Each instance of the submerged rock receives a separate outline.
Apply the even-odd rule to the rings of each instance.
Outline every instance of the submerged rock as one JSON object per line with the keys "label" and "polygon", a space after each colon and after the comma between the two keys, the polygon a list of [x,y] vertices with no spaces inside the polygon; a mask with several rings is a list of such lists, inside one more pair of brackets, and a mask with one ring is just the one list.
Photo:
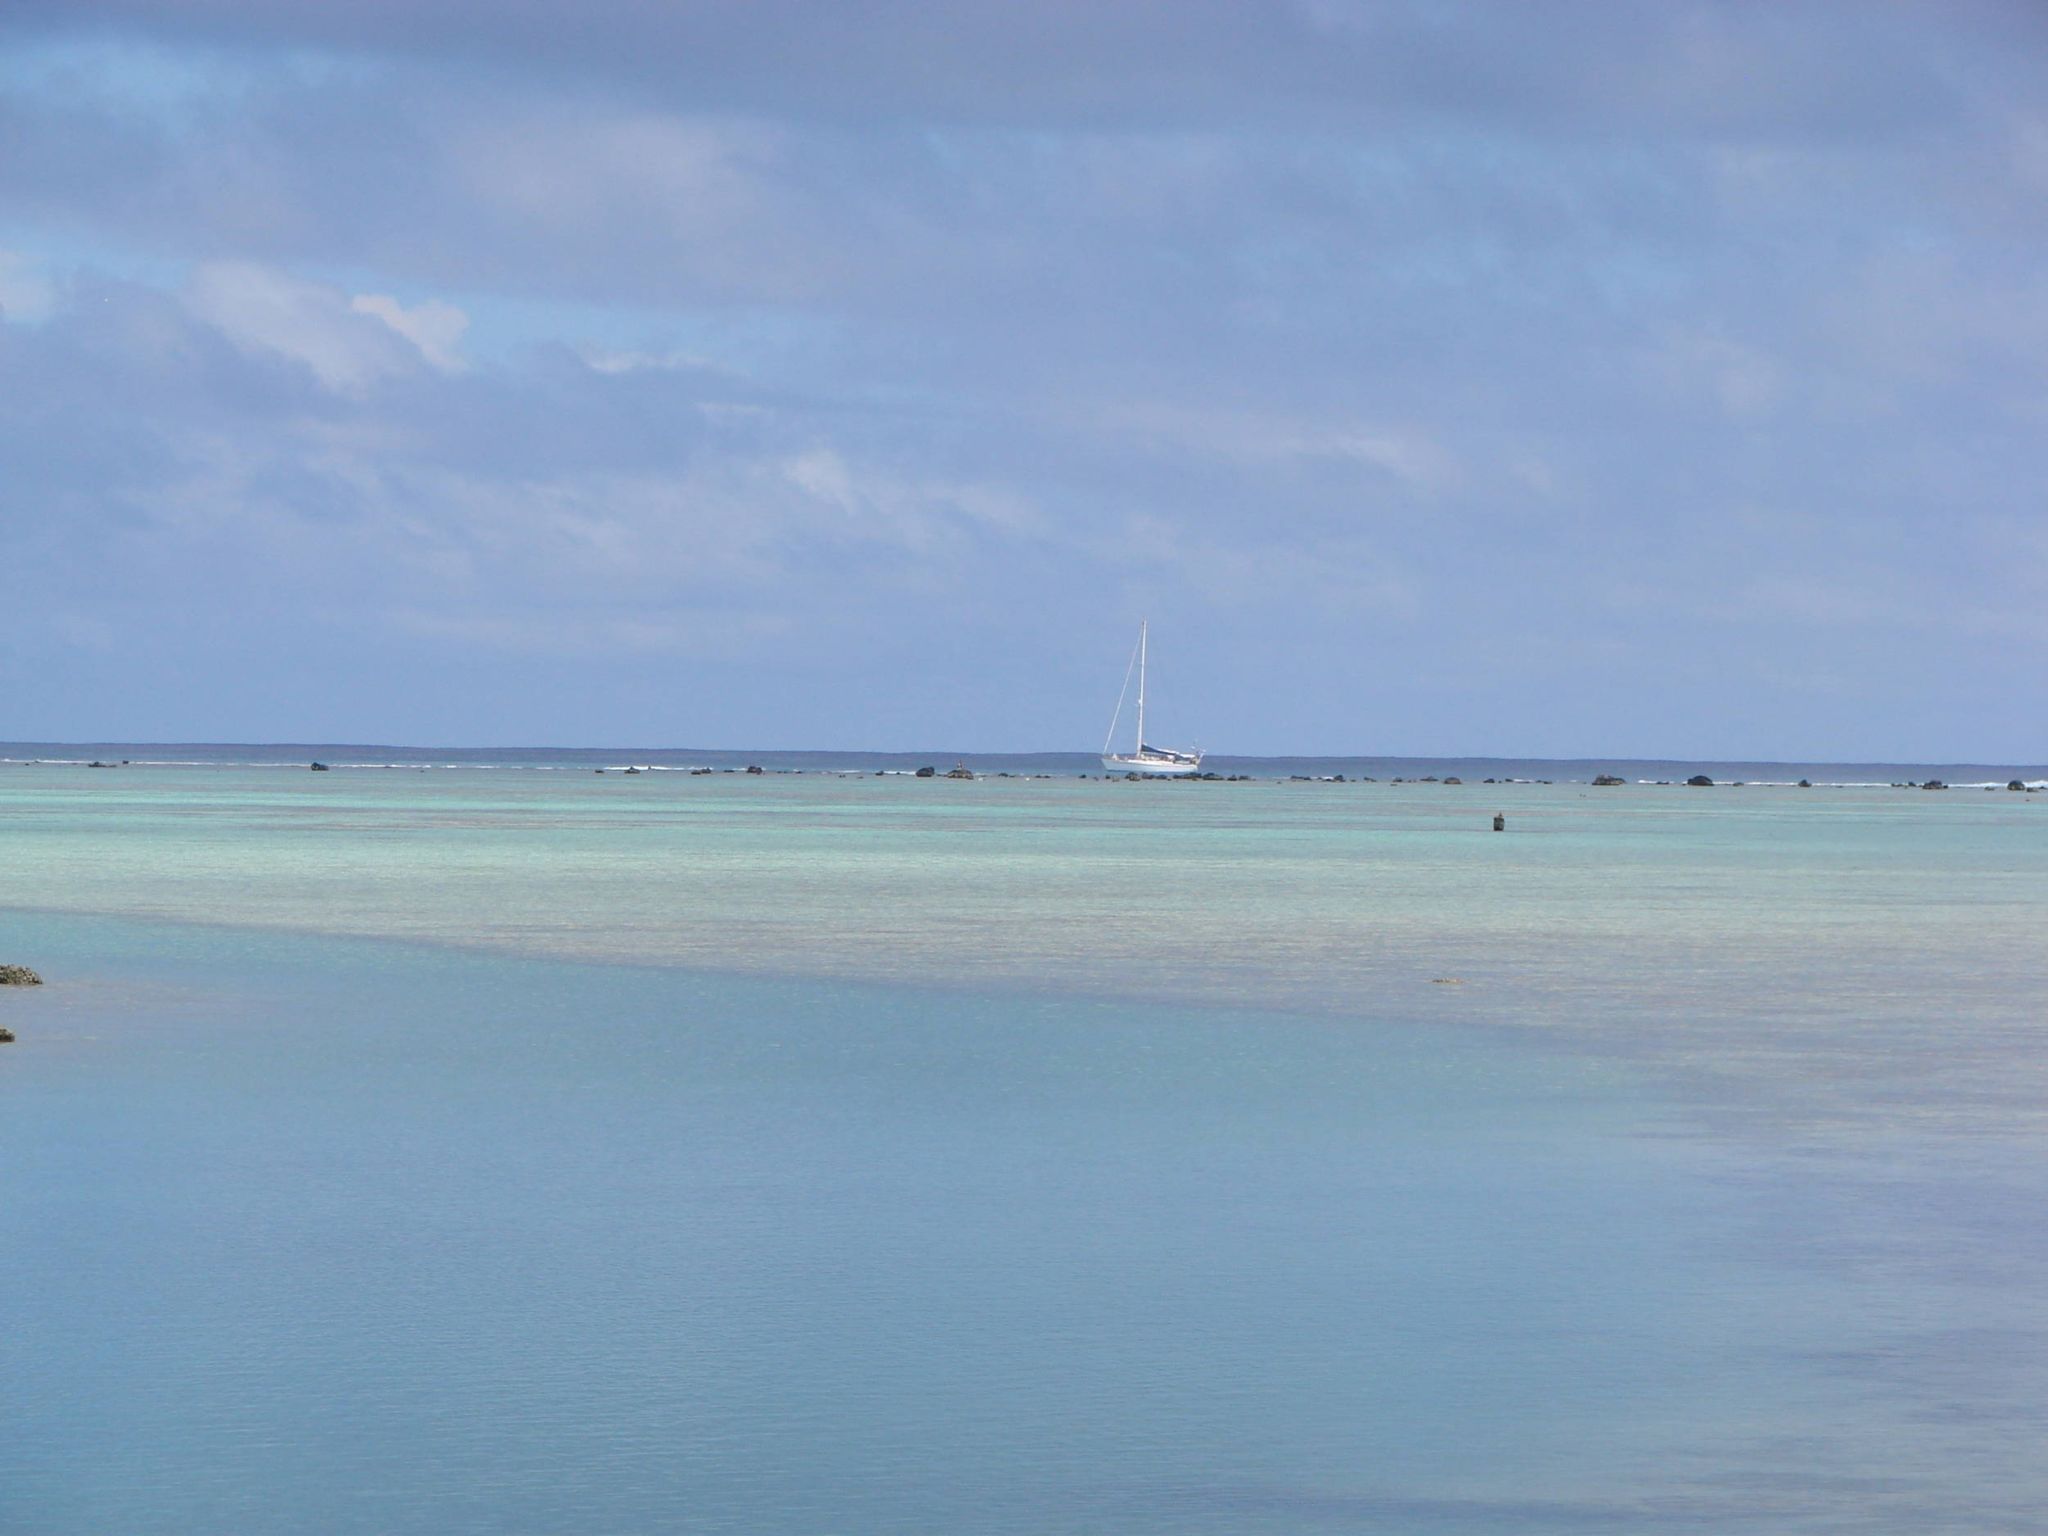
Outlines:
{"label": "submerged rock", "polygon": [[321,761],[315,760],[309,764],[310,771],[321,772],[331,771],[328,765]]}
{"label": "submerged rock", "polygon": [[42,985],[42,980],[38,974],[28,967],[16,965],[0,965],[0,985],[25,986]]}
{"label": "submerged rock", "polygon": [[1596,776],[1591,782],[1594,786],[1601,787],[1622,785],[1626,782],[1623,778],[1610,774],[1603,773]]}

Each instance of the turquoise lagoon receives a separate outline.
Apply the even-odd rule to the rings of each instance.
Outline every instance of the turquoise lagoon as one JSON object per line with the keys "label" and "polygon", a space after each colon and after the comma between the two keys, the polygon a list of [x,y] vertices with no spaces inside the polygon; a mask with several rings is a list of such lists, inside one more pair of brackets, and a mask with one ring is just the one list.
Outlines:
{"label": "turquoise lagoon", "polygon": [[2048,1146],[2044,1133],[2048,804],[2007,792],[1298,783],[1140,785],[1082,780],[556,771],[0,768],[0,957],[37,965],[52,984],[0,997],[0,1229],[7,1283],[0,1339],[0,1530],[445,1532],[2014,1531],[2048,1508]]}

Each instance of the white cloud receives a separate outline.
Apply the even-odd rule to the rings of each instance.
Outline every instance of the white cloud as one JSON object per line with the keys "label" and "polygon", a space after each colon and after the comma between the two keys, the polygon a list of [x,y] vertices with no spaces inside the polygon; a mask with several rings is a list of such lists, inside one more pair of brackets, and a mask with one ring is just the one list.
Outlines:
{"label": "white cloud", "polygon": [[851,473],[842,457],[829,449],[815,448],[788,461],[785,471],[790,481],[813,498],[836,508],[849,516],[856,515],[863,509],[863,499],[856,491]]}
{"label": "white cloud", "polygon": [[297,278],[273,268],[247,262],[208,262],[195,268],[187,285],[186,299],[195,313],[221,331],[245,351],[280,355],[305,365],[329,388],[343,392],[358,392],[374,379],[404,373],[417,365],[421,350],[385,318],[359,312],[339,289]]}
{"label": "white cloud", "polygon": [[376,379],[406,374],[423,362],[445,372],[460,371],[465,365],[458,348],[470,321],[462,309],[433,299],[408,308],[384,293],[347,296],[342,290],[251,261],[206,262],[194,269],[185,292],[192,311],[224,333],[246,352],[277,354],[306,365],[328,389],[356,394]]}
{"label": "white cloud", "polygon": [[464,310],[437,300],[429,300],[407,309],[391,296],[379,294],[355,295],[349,306],[354,313],[372,316],[412,343],[429,363],[444,371],[459,371],[466,365],[457,350],[470,322]]}
{"label": "white cloud", "polygon": [[708,370],[715,366],[710,359],[698,354],[675,351],[653,352],[585,347],[578,354],[592,371],[609,376],[646,372]]}

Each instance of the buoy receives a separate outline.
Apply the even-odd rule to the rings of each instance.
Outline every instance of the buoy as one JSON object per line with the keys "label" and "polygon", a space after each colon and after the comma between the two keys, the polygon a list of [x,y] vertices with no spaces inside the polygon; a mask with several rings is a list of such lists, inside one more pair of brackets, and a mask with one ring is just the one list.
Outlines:
{"label": "buoy", "polygon": [[1505,830],[1505,815],[1497,813],[1493,818],[1492,829],[1496,832],[1501,832]]}

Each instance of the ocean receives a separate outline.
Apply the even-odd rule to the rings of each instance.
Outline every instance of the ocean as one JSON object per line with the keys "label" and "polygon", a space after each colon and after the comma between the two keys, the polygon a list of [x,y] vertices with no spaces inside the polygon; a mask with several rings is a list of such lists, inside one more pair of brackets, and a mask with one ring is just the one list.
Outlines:
{"label": "ocean", "polygon": [[2048,803],[2039,766],[1215,759],[1246,782],[1133,785],[1075,756],[967,759],[974,781],[908,776],[943,755],[150,747],[0,745],[0,961],[36,966],[47,986],[1,990],[0,1249],[0,1532],[637,1532],[2020,1531],[2048,1507],[2048,965]]}

